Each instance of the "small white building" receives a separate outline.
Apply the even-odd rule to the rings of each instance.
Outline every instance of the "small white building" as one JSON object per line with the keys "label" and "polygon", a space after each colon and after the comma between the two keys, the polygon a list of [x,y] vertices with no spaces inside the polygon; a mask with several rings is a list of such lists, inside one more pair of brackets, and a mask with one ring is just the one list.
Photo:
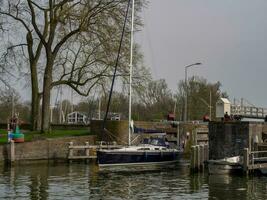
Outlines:
{"label": "small white building", "polygon": [[231,113],[231,102],[226,98],[220,98],[216,103],[216,118],[223,118],[225,113],[227,112],[229,116]]}
{"label": "small white building", "polygon": [[86,114],[80,112],[74,111],[76,112],[69,113],[67,116],[67,123],[70,124],[86,124],[88,120],[88,116],[87,118]]}

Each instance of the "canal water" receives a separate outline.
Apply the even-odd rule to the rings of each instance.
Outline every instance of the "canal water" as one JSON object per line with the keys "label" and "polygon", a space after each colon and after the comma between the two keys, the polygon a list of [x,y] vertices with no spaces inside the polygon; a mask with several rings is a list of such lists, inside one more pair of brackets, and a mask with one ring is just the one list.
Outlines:
{"label": "canal water", "polygon": [[0,173],[0,199],[82,199],[112,199],[110,200],[129,199],[143,200],[152,199],[218,199],[230,200],[247,199],[267,199],[267,177],[261,176],[248,177],[242,176],[210,176],[206,173],[194,174],[190,174],[187,165],[174,166],[166,168],[145,168],[141,169],[135,168],[117,168],[110,170],[99,170],[95,164],[73,163],[75,164],[58,164],[38,163],[40,164],[23,165],[12,167],[2,167]]}

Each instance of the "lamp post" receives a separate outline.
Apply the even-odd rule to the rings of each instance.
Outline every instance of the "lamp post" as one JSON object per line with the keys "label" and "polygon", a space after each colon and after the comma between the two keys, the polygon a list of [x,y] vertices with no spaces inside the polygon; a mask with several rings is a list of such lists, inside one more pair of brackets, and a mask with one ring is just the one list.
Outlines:
{"label": "lamp post", "polygon": [[189,68],[193,66],[201,65],[203,63],[197,62],[199,63],[196,63],[185,66],[185,93],[186,91],[185,98],[185,104],[184,117],[184,121],[187,121],[187,102],[188,94],[187,79],[187,72],[188,68]]}

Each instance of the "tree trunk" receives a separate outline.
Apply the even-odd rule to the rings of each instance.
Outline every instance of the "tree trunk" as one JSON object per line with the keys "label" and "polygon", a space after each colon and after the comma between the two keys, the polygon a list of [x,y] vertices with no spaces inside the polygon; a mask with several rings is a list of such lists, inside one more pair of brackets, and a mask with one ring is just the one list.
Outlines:
{"label": "tree trunk", "polygon": [[48,59],[44,76],[43,85],[43,89],[42,108],[42,118],[41,129],[42,133],[44,133],[49,132],[50,128],[50,98],[51,92],[52,74],[53,64],[53,60],[52,58],[48,56],[47,59]]}
{"label": "tree trunk", "polygon": [[36,130],[38,129],[39,113],[40,100],[39,95],[38,80],[36,68],[36,64],[34,67],[34,64],[31,64],[31,76],[32,94],[31,111],[31,128],[32,130]]}
{"label": "tree trunk", "polygon": [[36,130],[38,129],[39,111],[40,102],[38,96],[38,92],[34,91],[33,87],[32,89],[32,96],[31,109],[32,107],[31,112],[31,130],[35,131]]}

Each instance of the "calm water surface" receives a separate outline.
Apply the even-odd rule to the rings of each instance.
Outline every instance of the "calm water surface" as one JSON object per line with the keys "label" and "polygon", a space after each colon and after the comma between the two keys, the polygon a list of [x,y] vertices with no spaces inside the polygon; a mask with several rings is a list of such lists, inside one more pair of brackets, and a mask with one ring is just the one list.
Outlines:
{"label": "calm water surface", "polygon": [[170,168],[152,169],[140,169],[117,168],[112,170],[99,170],[97,166],[93,164],[73,164],[69,165],[63,164],[56,165],[46,164],[28,165],[18,166],[11,168],[0,168],[0,199],[96,199],[141,199],[217,199],[235,199],[267,199],[267,177],[215,176],[210,176],[206,174],[200,174],[190,175],[189,171],[187,166],[175,166]]}

